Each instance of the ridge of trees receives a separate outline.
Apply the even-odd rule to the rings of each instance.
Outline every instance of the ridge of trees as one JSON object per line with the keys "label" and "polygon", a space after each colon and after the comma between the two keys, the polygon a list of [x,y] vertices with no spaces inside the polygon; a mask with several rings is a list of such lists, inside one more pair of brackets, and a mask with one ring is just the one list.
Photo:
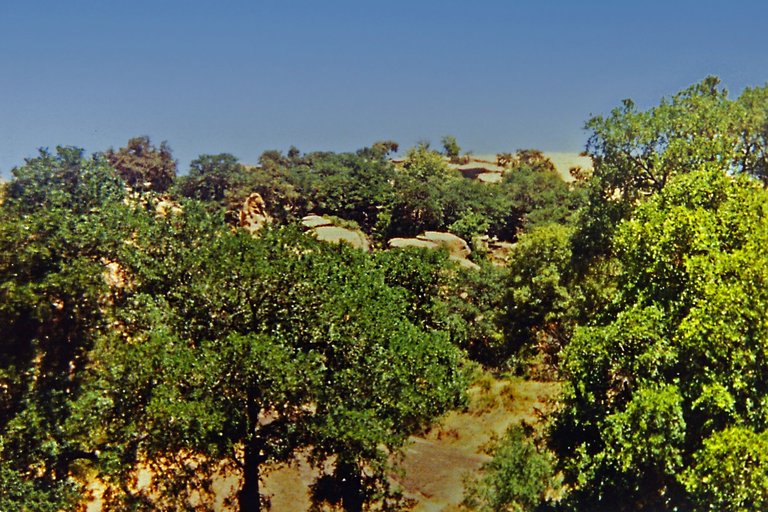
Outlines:
{"label": "ridge of trees", "polygon": [[[298,450],[308,450],[319,468],[336,461],[316,485],[317,499],[338,499],[346,510],[360,510],[365,504],[396,505],[387,477],[393,452],[437,416],[461,404],[466,381],[464,351],[476,360],[499,363],[511,355],[504,338],[500,308],[506,271],[489,265],[470,273],[452,269],[445,252],[406,250],[369,255],[312,241],[289,224],[307,211],[338,214],[378,237],[456,226],[466,236],[491,233],[500,224],[510,240],[524,227],[526,212],[537,213],[540,188],[566,197],[571,192],[550,169],[519,167],[517,177],[495,188],[473,183],[447,167],[442,156],[423,147],[411,150],[400,169],[386,158],[397,146],[389,141],[352,153],[265,152],[257,169],[245,167],[229,154],[203,155],[192,162],[189,175],[177,177],[168,145],[154,146],[147,137],[137,137],[124,148],[87,158],[80,149],[60,147],[53,153],[44,152],[14,170],[0,206],[0,321],[4,329],[0,375],[0,509],[24,506],[56,511],[81,501],[83,480],[97,477],[108,485],[103,502],[112,509],[152,509],[158,496],[172,507],[186,507],[182,482],[205,491],[207,474],[221,461],[239,468],[244,480],[239,498],[242,511],[260,509],[259,475],[265,463],[289,461]],[[279,223],[256,239],[227,227],[226,217],[254,190],[268,198]],[[137,463],[148,464],[157,478],[150,496],[133,484]],[[197,476],[191,480],[184,467],[168,463],[169,451],[196,457]],[[495,209],[497,218],[469,221]],[[426,211],[421,194],[433,198]],[[545,199],[542,209],[561,207]],[[160,209],[168,200],[176,207]]]}
{"label": "ridge of trees", "polygon": [[536,224],[562,221],[570,217],[580,204],[581,196],[567,185],[553,168],[522,157],[512,165],[503,183],[491,186],[463,178],[460,173],[449,169],[443,155],[422,146],[409,150],[401,165],[394,165],[387,156],[395,143],[383,142],[353,153],[316,152],[305,154],[294,148],[283,154],[277,151],[264,152],[257,168],[245,168],[230,155],[203,155],[192,163],[189,175],[180,177],[177,188],[183,196],[193,198],[207,198],[216,190],[215,202],[228,209],[237,208],[248,194],[256,191],[264,198],[271,216],[281,222],[290,222],[310,213],[337,216],[356,223],[378,243],[395,236],[414,236],[426,230],[455,231],[471,243],[474,236],[485,235],[503,240],[514,240],[520,232]]}

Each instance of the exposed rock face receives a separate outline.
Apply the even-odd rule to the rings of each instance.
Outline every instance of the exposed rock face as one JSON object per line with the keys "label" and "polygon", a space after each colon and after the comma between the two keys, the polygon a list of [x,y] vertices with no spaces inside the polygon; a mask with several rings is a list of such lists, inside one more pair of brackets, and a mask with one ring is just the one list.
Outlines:
{"label": "exposed rock face", "polygon": [[449,165],[460,172],[465,178],[472,179],[485,183],[498,183],[502,181],[505,170],[504,167],[484,160],[472,160],[464,165]]}
{"label": "exposed rock face", "polygon": [[184,212],[180,204],[174,201],[168,196],[161,196],[155,206],[155,210],[156,214],[160,217],[167,217],[170,215],[178,215]]}
{"label": "exposed rock face", "polygon": [[252,193],[245,201],[241,209],[239,219],[239,225],[252,234],[256,234],[262,229],[265,224],[272,222],[272,218],[267,211],[265,203],[262,197],[259,193]]}
{"label": "exposed rock face", "polygon": [[112,261],[102,258],[102,262],[105,268],[102,276],[106,284],[112,289],[123,289],[127,287],[128,279],[125,270],[118,262]]}
{"label": "exposed rock face", "polygon": [[448,257],[452,261],[456,262],[460,266],[465,268],[478,269],[481,267],[468,259],[455,256],[452,255]]}
{"label": "exposed rock face", "polygon": [[461,258],[466,258],[472,253],[467,242],[461,238],[451,233],[432,231],[427,231],[420,235],[416,239],[432,242],[447,249],[451,255]]}
{"label": "exposed rock face", "polygon": [[332,226],[333,224],[330,220],[315,214],[311,214],[302,218],[301,224],[306,228],[310,229],[319,227],[328,226]]}
{"label": "exposed rock face", "polygon": [[314,234],[318,240],[334,243],[347,243],[355,248],[367,251],[370,251],[370,245],[365,235],[361,231],[330,225],[323,225],[311,229],[310,232]]}
{"label": "exposed rock face", "polygon": [[444,247],[448,250],[450,259],[456,262],[461,266],[467,268],[478,268],[480,267],[466,258],[472,253],[466,241],[455,235],[445,232],[427,231],[415,238],[393,238],[388,241],[388,248],[399,248],[412,247],[432,249]]}
{"label": "exposed rock face", "polygon": [[[103,257],[100,260],[104,267],[102,274],[102,279],[109,289],[100,297],[100,302],[105,305],[113,305],[115,297],[131,287],[131,282],[128,274],[125,268],[117,262]],[[55,303],[52,304],[56,307]]]}
{"label": "exposed rock face", "polygon": [[370,244],[366,236],[363,232],[358,230],[335,226],[331,220],[315,214],[311,214],[302,218],[301,224],[304,227],[319,240],[332,243],[346,243],[355,248],[367,251],[370,251]]}
{"label": "exposed rock face", "polygon": [[486,173],[481,173],[475,178],[479,181],[483,183],[491,183],[493,184],[501,182],[503,178],[503,174],[499,172],[490,172]]}
{"label": "exposed rock face", "polygon": [[434,249],[438,247],[437,243],[427,240],[423,240],[416,238],[393,238],[388,241],[389,248],[403,248],[410,247],[425,248]]}
{"label": "exposed rock face", "polygon": [[505,266],[509,260],[509,256],[515,245],[514,243],[504,242],[496,240],[492,240],[488,242],[487,246],[492,262],[497,265],[501,266]]}

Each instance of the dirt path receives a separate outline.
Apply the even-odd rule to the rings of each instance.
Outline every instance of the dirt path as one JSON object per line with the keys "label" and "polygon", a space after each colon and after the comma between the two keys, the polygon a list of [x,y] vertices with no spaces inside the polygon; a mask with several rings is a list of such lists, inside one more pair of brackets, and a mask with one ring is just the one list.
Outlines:
{"label": "dirt path", "polygon": [[[432,512],[456,510],[463,497],[465,476],[476,474],[484,462],[491,459],[483,450],[494,437],[502,435],[510,425],[524,420],[532,424],[540,421],[541,412],[547,409],[550,399],[559,392],[559,384],[516,379],[500,380],[486,376],[470,390],[470,404],[467,410],[449,413],[440,424],[424,435],[411,437],[410,442],[404,449],[401,475],[393,475],[393,481],[401,487],[405,496],[415,501],[413,512]],[[301,460],[296,464],[271,471],[265,480],[261,491],[270,497],[273,512],[305,512],[310,506],[308,488],[317,475],[305,461]]]}

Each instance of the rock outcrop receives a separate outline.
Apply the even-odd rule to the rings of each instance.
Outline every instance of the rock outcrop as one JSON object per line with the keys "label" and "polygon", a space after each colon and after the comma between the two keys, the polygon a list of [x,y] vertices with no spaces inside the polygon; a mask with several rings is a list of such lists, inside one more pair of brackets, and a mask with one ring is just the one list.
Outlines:
{"label": "rock outcrop", "polygon": [[477,176],[477,180],[483,183],[495,184],[501,182],[503,178],[503,174],[495,172],[490,172],[486,173],[482,173]]}
{"label": "rock outcrop", "polygon": [[388,246],[390,249],[410,247],[433,249],[443,247],[448,251],[450,259],[465,268],[480,268],[476,264],[467,259],[471,251],[466,241],[452,233],[432,231],[427,231],[415,238],[393,238],[388,241]]}
{"label": "rock outcrop", "polygon": [[438,248],[438,244],[434,242],[428,240],[424,240],[417,238],[393,238],[388,241],[388,248],[403,248],[410,247],[423,248],[434,249]]}
{"label": "rock outcrop", "polygon": [[332,221],[323,217],[313,214],[305,216],[302,220],[302,225],[314,236],[321,241],[332,243],[346,243],[355,248],[366,251],[370,251],[370,244],[366,236],[362,231],[338,226],[334,225]]}
{"label": "rock outcrop", "polygon": [[321,216],[313,214],[311,214],[302,218],[301,224],[306,228],[310,229],[327,226],[332,226],[333,222]]}
{"label": "rock outcrop", "polygon": [[102,274],[102,278],[109,288],[115,290],[121,290],[128,287],[128,277],[124,267],[119,264],[118,262],[110,260],[106,258],[101,258],[101,262],[104,266],[104,270]]}
{"label": "rock outcrop", "polygon": [[450,165],[450,167],[461,172],[465,178],[472,179],[485,183],[498,183],[502,181],[505,170],[504,167],[482,160],[471,160],[467,163],[462,165]]}
{"label": "rock outcrop", "polygon": [[463,239],[451,233],[434,231],[426,231],[417,237],[417,239],[432,242],[447,249],[450,255],[460,258],[467,258],[471,253],[468,243]]}
{"label": "rock outcrop", "polygon": [[474,269],[478,269],[481,267],[468,259],[457,257],[452,255],[448,257],[452,261],[456,262],[460,266],[464,268]]}
{"label": "rock outcrop", "polygon": [[476,238],[476,243],[479,243],[481,248],[488,254],[488,258],[494,265],[501,266],[506,266],[509,260],[510,254],[515,247],[515,243],[503,242],[495,238],[490,238],[486,236]]}
{"label": "rock outcrop", "polygon": [[167,217],[170,215],[178,215],[184,212],[180,204],[174,201],[169,196],[161,196],[155,206],[155,212],[157,216],[162,217]]}
{"label": "rock outcrop", "polygon": [[266,224],[273,221],[266,208],[265,202],[259,193],[252,193],[246,199],[241,209],[239,217],[239,225],[252,234],[257,234]]}
{"label": "rock outcrop", "polygon": [[336,226],[320,226],[311,230],[318,240],[334,243],[346,243],[355,248],[366,251],[370,251],[370,245],[364,234],[360,231]]}

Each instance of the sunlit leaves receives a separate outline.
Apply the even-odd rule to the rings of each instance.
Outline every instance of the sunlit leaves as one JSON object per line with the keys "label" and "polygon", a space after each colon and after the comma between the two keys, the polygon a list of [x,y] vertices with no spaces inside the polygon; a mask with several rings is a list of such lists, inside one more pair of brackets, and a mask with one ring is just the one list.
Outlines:
{"label": "sunlit leaves", "polygon": [[766,112],[768,108],[768,87],[745,90],[740,98],[730,100],[716,77],[709,77],[643,112],[630,100],[626,100],[607,116],[595,116],[585,126],[591,132],[586,151],[594,160],[594,171],[588,185],[590,198],[586,213],[582,218],[578,241],[579,252],[589,257],[610,252],[610,238],[617,224],[628,217],[637,204],[666,187],[672,177],[705,168],[716,169],[753,176],[765,181],[766,155]]}
{"label": "sunlit leaves", "polygon": [[732,512],[745,512],[765,509],[768,505],[768,461],[765,456],[768,451],[768,440],[765,432],[756,432],[748,428],[736,426],[716,433],[705,441],[701,450],[695,454],[695,463],[681,477],[686,489],[692,496],[699,510],[712,510]]}
{"label": "sunlit leaves", "polygon": [[[723,445],[733,443],[734,449],[744,451],[744,432],[754,437],[767,427],[768,329],[764,319],[768,313],[768,261],[764,250],[768,228],[768,195],[750,178],[730,176],[722,171],[704,170],[672,178],[660,192],[636,209],[632,219],[620,225],[613,244],[621,264],[615,314],[591,327],[579,327],[563,356],[570,385],[552,439],[564,461],[567,475],[578,485],[572,497],[576,506],[587,507],[600,503],[611,509],[690,507],[689,499],[701,504],[717,501],[725,510],[747,510],[748,496],[761,499],[765,491],[758,479],[737,483],[707,484],[704,475],[711,470],[713,479],[722,479],[731,455],[717,467],[714,453],[724,453]],[[729,431],[741,426],[748,430]]]}

